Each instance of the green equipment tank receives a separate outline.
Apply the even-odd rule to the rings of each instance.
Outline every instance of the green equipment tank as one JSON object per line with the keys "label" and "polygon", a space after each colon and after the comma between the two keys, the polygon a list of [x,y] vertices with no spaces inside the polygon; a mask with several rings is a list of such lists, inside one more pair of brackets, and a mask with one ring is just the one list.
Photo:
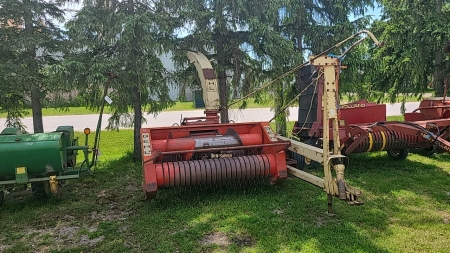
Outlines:
{"label": "green equipment tank", "polygon": [[[24,185],[31,184],[32,192],[35,197],[41,197],[50,194],[59,195],[62,183],[69,179],[79,178],[81,174],[86,172],[91,173],[91,168],[95,159],[96,147],[91,148],[87,145],[90,132],[89,128],[84,129],[85,138],[85,142],[83,146],[78,145],[78,138],[74,138],[74,130],[72,126],[60,126],[53,132],[47,133],[23,134],[19,129],[13,128],[5,128],[0,134],[0,205],[3,201],[4,197],[4,192],[12,189],[18,185]],[[78,165],[76,159],[79,151],[83,157],[82,161]],[[92,154],[92,161],[89,161],[89,154]]]}
{"label": "green equipment tank", "polygon": [[25,134],[21,135],[0,135],[0,161],[3,161],[0,165],[0,176],[2,180],[6,180],[15,178],[17,168],[27,168],[27,173],[29,177],[36,177],[48,174],[61,173],[65,168],[65,157],[63,154],[66,148],[65,144],[62,140],[62,132],[55,132],[53,133]]}
{"label": "green equipment tank", "polygon": [[[91,170],[97,160],[98,148],[100,137],[103,112],[107,100],[108,82],[106,82],[104,88],[104,92],[97,124],[93,148],[88,146],[88,138],[91,131],[88,127],[84,129],[85,139],[84,145],[79,145],[78,140],[75,136],[73,126],[59,126],[54,132],[46,133],[24,134],[20,129],[14,128],[5,128],[0,134],[0,206],[4,199],[4,193],[16,188],[19,185],[31,186],[34,197],[42,197],[51,194],[59,196],[61,192],[60,191],[66,180],[79,178],[81,174],[86,173],[93,174]],[[82,159],[77,163],[77,156],[80,151]]]}

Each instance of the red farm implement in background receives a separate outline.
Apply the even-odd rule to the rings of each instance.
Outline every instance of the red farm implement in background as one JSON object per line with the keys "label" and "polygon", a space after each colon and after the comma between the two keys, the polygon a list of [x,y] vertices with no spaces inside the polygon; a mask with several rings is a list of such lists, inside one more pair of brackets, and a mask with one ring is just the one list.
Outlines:
{"label": "red farm implement in background", "polygon": [[[405,159],[409,152],[417,153],[422,155],[429,156],[437,152],[450,152],[450,107],[444,96],[440,98],[428,98],[423,100],[418,108],[412,112],[404,114],[405,122],[386,121],[386,105],[367,102],[367,100],[361,100],[339,106],[339,136],[342,153],[346,155],[357,153],[377,151],[386,151],[389,156],[394,159]],[[298,119],[291,133],[302,142],[318,147],[323,146],[323,112],[322,107],[318,105],[317,101],[322,101],[323,78],[319,77],[317,69],[310,65],[299,70],[299,89],[307,91],[299,97],[299,112]],[[301,169],[312,165],[311,161],[303,156],[291,153],[292,158],[297,161],[297,168]],[[308,87],[310,83],[314,84]]]}

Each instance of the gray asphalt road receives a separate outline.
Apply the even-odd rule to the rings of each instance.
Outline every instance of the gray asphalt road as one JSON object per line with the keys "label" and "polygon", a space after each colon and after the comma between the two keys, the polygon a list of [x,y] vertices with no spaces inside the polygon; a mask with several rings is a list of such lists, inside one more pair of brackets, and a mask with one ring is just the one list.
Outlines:
{"label": "gray asphalt road", "polygon": [[[86,127],[88,127],[95,131],[99,115],[95,114],[93,115],[78,115],[56,116],[52,116],[44,117],[44,131],[54,131],[58,126],[65,125],[70,125],[74,126],[75,130],[82,130]],[[155,116],[151,115],[146,115],[147,122],[142,127],[169,126],[175,123],[180,123],[180,119],[183,117],[196,117],[203,116],[203,110],[193,110],[191,111],[179,111],[163,112]],[[273,116],[273,112],[268,108],[257,108],[259,109],[229,110],[230,118],[236,122],[246,122],[269,121]],[[396,115],[400,115],[400,108],[401,104],[387,104],[386,109],[388,116]],[[31,117],[23,118],[23,122],[27,127],[27,131],[32,133],[33,126]],[[419,102],[410,102],[406,104],[406,111],[411,112],[419,106]],[[297,108],[294,107],[290,109],[289,121],[295,121],[297,118]],[[107,126],[109,115],[103,115],[102,128],[103,130]],[[0,129],[2,129],[5,124],[5,119],[0,117]]]}

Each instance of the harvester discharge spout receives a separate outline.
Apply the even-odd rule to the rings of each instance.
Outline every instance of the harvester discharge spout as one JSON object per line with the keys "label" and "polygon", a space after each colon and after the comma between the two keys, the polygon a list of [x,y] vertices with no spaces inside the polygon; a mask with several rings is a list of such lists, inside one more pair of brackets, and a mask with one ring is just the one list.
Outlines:
{"label": "harvester discharge spout", "polygon": [[219,123],[219,99],[218,84],[216,76],[211,64],[204,54],[192,51],[188,51],[187,56],[190,62],[194,64],[197,70],[201,85],[203,94],[203,98],[205,106],[204,117],[196,117],[184,118],[181,123],[183,125],[188,125],[217,124]]}

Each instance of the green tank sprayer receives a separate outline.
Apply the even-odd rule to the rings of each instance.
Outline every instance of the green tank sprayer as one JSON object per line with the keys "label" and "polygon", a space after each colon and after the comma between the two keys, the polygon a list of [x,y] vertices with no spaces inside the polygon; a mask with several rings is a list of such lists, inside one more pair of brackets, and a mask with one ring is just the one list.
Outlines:
{"label": "green tank sprayer", "polygon": [[[74,130],[72,126],[60,126],[54,132],[46,133],[24,134],[16,128],[6,128],[0,134],[0,190],[0,203],[3,201],[4,193],[3,189],[10,190],[18,185],[24,185],[31,183],[32,192],[35,197],[44,196],[51,193],[59,196],[61,187],[65,180],[77,178],[84,172],[90,172],[94,162],[89,160],[89,154],[93,152],[93,159],[95,156],[95,147],[91,149],[87,146],[87,142],[90,129],[86,128],[84,132],[86,136],[85,145],[82,146],[78,145],[78,138],[74,138]],[[84,159],[77,164],[77,156],[80,151],[83,155]]]}
{"label": "green tank sprayer", "polygon": [[104,105],[104,100],[101,106],[99,118],[97,125],[93,147],[88,146],[88,139],[91,131],[88,127],[83,130],[85,136],[83,145],[79,144],[79,138],[75,136],[75,132],[73,126],[59,126],[55,131],[47,133],[36,133],[32,134],[24,133],[18,128],[6,128],[0,132],[0,206],[4,199],[5,191],[10,191],[18,186],[23,185],[27,188],[30,183],[33,197],[44,197],[51,194],[57,197],[61,196],[61,190],[67,180],[79,178],[83,174],[88,174],[93,175],[93,168],[97,161],[99,138],[101,130],[101,124]]}

